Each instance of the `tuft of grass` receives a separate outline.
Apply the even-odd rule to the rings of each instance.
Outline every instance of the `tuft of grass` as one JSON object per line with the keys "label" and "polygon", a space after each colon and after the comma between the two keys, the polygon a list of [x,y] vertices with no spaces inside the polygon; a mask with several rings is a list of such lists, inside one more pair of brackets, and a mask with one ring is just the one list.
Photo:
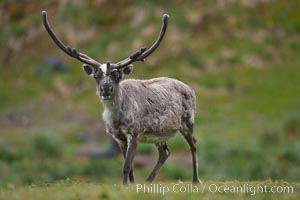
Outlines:
{"label": "tuft of grass", "polygon": [[161,169],[160,176],[162,176],[166,179],[171,181],[184,180],[186,181],[192,178],[191,170],[187,170],[186,167],[184,167],[173,164],[168,163]]}
{"label": "tuft of grass", "polygon": [[137,153],[138,154],[145,155],[149,155],[154,153],[156,150],[155,145],[147,144],[141,144],[138,146]]}
{"label": "tuft of grass", "polygon": [[121,178],[122,166],[122,162],[119,161],[115,159],[111,160],[93,160],[88,162],[82,169],[82,175],[86,176],[95,177],[92,179],[103,180],[101,181],[106,180],[111,178],[109,177],[114,177],[115,174],[118,174]]}
{"label": "tuft of grass", "polygon": [[56,134],[51,132],[45,132],[43,133],[38,133],[33,135],[31,139],[31,145],[34,152],[35,153],[40,156],[47,157],[58,157],[62,156],[64,148],[64,144],[65,146],[63,139]]}
{"label": "tuft of grass", "polygon": [[7,162],[12,162],[20,160],[23,156],[22,152],[18,151],[16,148],[11,145],[0,145],[0,160]]}

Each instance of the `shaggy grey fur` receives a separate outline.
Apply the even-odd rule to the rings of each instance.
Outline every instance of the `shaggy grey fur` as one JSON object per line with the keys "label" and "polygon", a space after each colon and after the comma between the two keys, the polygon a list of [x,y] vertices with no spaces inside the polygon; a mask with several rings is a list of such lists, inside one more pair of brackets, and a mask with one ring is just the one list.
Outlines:
{"label": "shaggy grey fur", "polygon": [[111,100],[103,100],[104,109],[103,118],[106,124],[108,132],[118,139],[117,135],[121,132],[125,136],[128,134],[137,134],[140,142],[155,143],[164,142],[171,137],[178,131],[185,133],[187,133],[188,129],[187,123],[193,123],[196,106],[196,100],[194,91],[187,85],[177,80],[169,78],[154,78],[156,79],[144,80],[139,80],[129,79],[122,81],[116,89],[118,90]]}

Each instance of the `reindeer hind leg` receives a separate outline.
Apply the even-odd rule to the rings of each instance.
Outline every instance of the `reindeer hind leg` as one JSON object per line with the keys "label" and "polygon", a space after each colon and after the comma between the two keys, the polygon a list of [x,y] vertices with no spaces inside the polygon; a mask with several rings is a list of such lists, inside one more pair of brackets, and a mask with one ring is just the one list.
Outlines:
{"label": "reindeer hind leg", "polygon": [[201,181],[198,176],[198,165],[197,148],[197,144],[196,146],[197,141],[195,137],[193,135],[193,131],[194,125],[190,119],[183,119],[183,127],[181,131],[180,131],[189,145],[192,156],[193,172],[193,182],[196,183],[201,183]]}
{"label": "reindeer hind leg", "polygon": [[164,163],[166,161],[170,154],[170,152],[168,148],[166,143],[157,143],[156,146],[158,150],[159,156],[158,160],[155,166],[150,174],[147,179],[148,182],[152,182],[155,178],[159,170]]}

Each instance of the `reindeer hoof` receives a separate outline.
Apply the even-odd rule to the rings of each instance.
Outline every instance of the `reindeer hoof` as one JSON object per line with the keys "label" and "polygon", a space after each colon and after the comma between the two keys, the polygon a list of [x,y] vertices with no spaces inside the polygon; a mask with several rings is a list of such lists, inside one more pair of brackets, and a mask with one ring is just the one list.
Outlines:
{"label": "reindeer hoof", "polygon": [[198,177],[197,179],[193,179],[193,184],[202,184],[202,182]]}

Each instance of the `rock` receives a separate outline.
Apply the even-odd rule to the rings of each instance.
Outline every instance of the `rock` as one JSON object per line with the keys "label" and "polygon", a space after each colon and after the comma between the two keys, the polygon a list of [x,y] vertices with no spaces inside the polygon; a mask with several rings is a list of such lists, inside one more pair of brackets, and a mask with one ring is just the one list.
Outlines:
{"label": "rock", "polygon": [[46,58],[41,65],[40,64],[37,70],[36,73],[38,75],[46,76],[52,74],[54,72],[66,72],[70,69],[69,68],[60,58],[54,56],[50,56]]}

